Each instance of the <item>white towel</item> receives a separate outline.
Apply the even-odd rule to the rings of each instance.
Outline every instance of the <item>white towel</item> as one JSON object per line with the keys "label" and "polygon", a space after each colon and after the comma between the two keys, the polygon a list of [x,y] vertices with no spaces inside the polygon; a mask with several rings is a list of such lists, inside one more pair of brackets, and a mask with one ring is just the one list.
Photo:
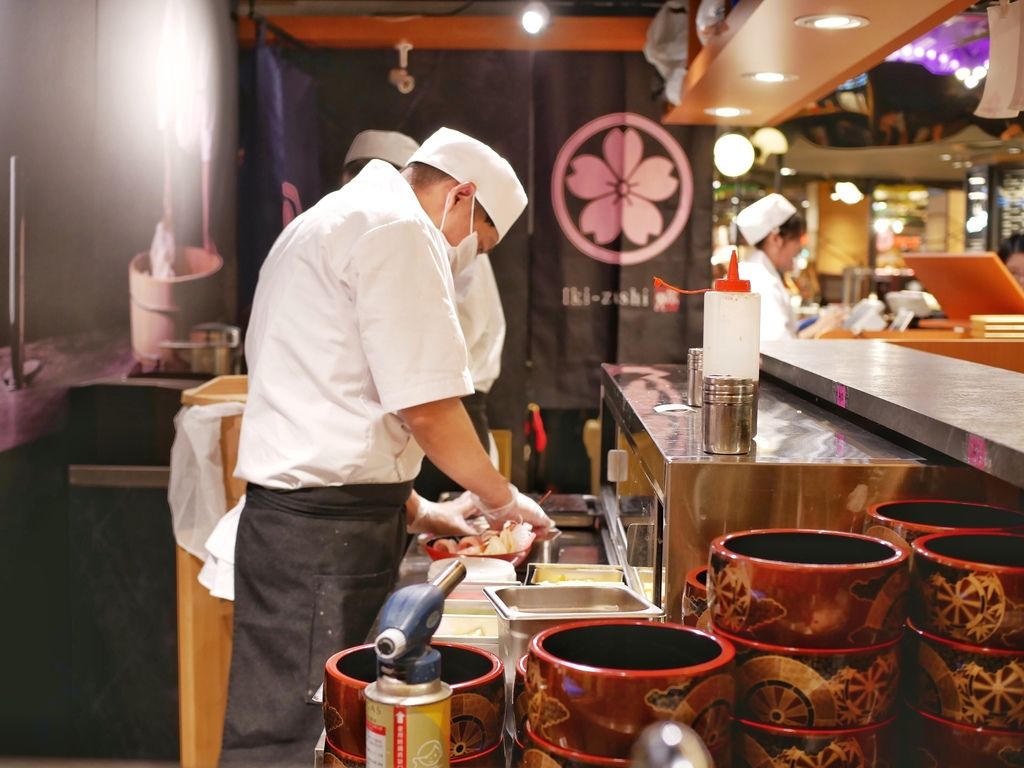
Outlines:
{"label": "white towel", "polygon": [[235,543],[240,516],[245,504],[244,494],[234,508],[222,517],[205,543],[206,561],[198,576],[199,582],[210,591],[212,596],[228,600],[234,600],[234,581]]}
{"label": "white towel", "polygon": [[220,442],[222,418],[241,414],[245,406],[241,403],[224,403],[183,408],[175,418],[176,433],[171,453],[171,468],[168,499],[171,510],[173,528],[177,544],[195,556],[205,560],[207,552],[204,544],[227,510]]}

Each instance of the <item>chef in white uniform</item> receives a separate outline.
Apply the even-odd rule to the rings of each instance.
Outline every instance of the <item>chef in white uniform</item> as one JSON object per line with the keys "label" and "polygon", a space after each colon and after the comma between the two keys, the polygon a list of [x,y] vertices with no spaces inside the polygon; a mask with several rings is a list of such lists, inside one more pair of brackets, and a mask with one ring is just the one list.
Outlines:
{"label": "chef in white uniform", "polygon": [[[490,437],[487,413],[487,395],[500,374],[506,324],[498,288],[488,254],[467,254],[466,263],[453,264],[453,273],[457,313],[466,343],[474,392],[462,400],[484,448],[490,450]],[[415,140],[401,132],[370,129],[358,132],[346,153],[341,181],[346,184],[373,159],[385,160],[401,171],[419,147]],[[424,460],[415,488],[425,499],[436,499],[442,492],[454,490],[457,485],[428,460]]]}
{"label": "chef in white uniform", "polygon": [[[531,522],[543,537],[554,528],[539,506],[498,475],[476,436],[460,399],[474,390],[455,306],[452,264],[493,248],[525,209],[526,195],[511,166],[486,145],[457,131],[440,129],[424,143],[401,174],[386,162],[372,161],[355,179],[299,216],[281,233],[261,269],[246,345],[250,386],[242,426],[236,475],[249,483],[236,541],[234,636],[222,764],[306,765],[323,724],[321,709],[308,702],[323,678],[323,663],[334,651],[363,642],[396,574],[407,530],[461,529],[468,515],[479,511],[495,529],[511,518]],[[425,503],[411,489],[424,452],[447,474],[472,492],[470,505]]]}
{"label": "chef in white uniform", "polygon": [[804,222],[796,207],[780,194],[772,193],[742,210],[736,217],[736,224],[745,241],[756,249],[739,265],[740,278],[751,282],[751,291],[761,294],[761,321],[760,337],[762,342],[796,337],[796,321],[790,295],[781,275],[792,270],[794,259],[802,247],[801,239],[804,233]]}

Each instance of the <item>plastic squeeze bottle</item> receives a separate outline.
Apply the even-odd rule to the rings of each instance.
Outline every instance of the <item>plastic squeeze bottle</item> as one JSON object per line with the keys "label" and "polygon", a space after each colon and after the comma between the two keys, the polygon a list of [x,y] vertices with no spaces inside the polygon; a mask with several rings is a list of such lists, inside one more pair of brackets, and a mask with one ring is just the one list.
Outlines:
{"label": "plastic squeeze bottle", "polygon": [[720,375],[751,379],[754,383],[759,382],[760,294],[750,292],[750,281],[739,279],[737,253],[733,251],[726,278],[716,280],[713,289],[704,293],[703,376]]}

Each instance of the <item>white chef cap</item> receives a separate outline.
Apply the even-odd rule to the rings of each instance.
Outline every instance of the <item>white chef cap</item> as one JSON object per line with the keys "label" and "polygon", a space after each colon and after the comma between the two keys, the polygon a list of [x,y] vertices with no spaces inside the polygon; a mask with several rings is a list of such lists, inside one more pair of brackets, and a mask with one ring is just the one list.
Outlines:
{"label": "white chef cap", "polygon": [[409,159],[409,163],[418,162],[435,168],[447,174],[460,183],[473,182],[477,187],[476,197],[494,223],[500,240],[508,231],[526,207],[527,195],[510,164],[487,145],[463,133],[447,128],[439,128]]}
{"label": "white chef cap", "polygon": [[736,217],[736,224],[744,238],[751,245],[757,244],[792,217],[797,211],[796,207],[785,197],[777,193],[771,193],[742,210]]}
{"label": "white chef cap", "polygon": [[344,161],[344,166],[354,161],[376,159],[384,160],[400,168],[404,167],[413,153],[419,148],[419,144],[413,139],[399,132],[375,130],[365,130],[356,135],[349,148]]}

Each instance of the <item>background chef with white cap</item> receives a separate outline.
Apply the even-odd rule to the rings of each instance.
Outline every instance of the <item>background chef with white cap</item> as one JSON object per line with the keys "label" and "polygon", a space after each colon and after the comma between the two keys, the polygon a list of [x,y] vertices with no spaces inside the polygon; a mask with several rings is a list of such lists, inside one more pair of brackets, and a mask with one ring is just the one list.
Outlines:
{"label": "background chef with white cap", "polygon": [[[525,209],[527,197],[511,166],[488,146],[455,130],[440,129],[424,143],[401,174],[386,162],[371,161],[357,177],[296,218],[278,237],[260,272],[246,345],[250,386],[242,426],[236,475],[249,482],[236,540],[234,638],[221,764],[305,765],[322,726],[322,711],[308,702],[322,680],[324,661],[334,651],[362,642],[393,583],[406,531],[470,532],[466,518],[480,512],[495,529],[510,518],[531,522],[543,537],[555,529],[538,505],[498,475],[478,440],[460,398],[472,391],[465,344],[455,311],[453,268],[494,247]],[[457,503],[439,504],[422,501],[411,489],[424,452],[447,474],[473,493]]]}
{"label": "background chef with white cap", "polygon": [[780,194],[772,193],[739,212],[735,220],[737,226],[744,239],[756,249],[739,265],[741,279],[750,281],[752,291],[761,294],[761,342],[796,337],[796,322],[790,294],[783,281],[782,274],[792,271],[794,259],[802,247],[801,241],[805,228],[803,219],[794,205]]}
{"label": "background chef with white cap", "polygon": [[344,185],[350,181],[372,160],[376,159],[386,161],[399,170],[405,167],[409,158],[419,147],[418,142],[401,132],[370,129],[362,131],[356,135],[349,147],[344,160],[340,184]]}

